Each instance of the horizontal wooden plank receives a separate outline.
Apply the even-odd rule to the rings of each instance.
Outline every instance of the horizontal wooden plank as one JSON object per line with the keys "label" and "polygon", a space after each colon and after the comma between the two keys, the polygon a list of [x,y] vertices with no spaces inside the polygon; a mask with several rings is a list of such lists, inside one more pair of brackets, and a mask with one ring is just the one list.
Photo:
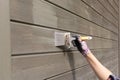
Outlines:
{"label": "horizontal wooden plank", "polygon": [[112,15],[111,14],[109,11],[108,12],[106,8],[103,8],[105,7],[101,5],[98,0],[82,0],[84,3],[88,5],[94,9],[100,14],[103,16],[112,23],[118,27],[118,15],[117,18]]}
{"label": "horizontal wooden plank", "polygon": [[97,0],[102,4],[110,11],[112,11],[110,12],[114,14],[114,16],[118,17],[118,15],[119,17],[118,12],[115,11],[113,7],[111,7],[111,6],[108,2],[107,0]]}
{"label": "horizontal wooden plank", "polygon": [[[16,0],[12,0],[10,5],[12,6],[10,6],[11,12],[10,10],[11,14],[10,12],[11,16],[11,19],[20,21],[27,22],[31,23],[45,26],[59,29],[69,28],[67,29],[74,31],[78,31],[79,29],[79,32],[84,33],[89,32],[85,30],[89,29],[88,28],[88,26],[91,26],[91,22],[84,19],[80,17],[78,17],[78,16],[67,11],[57,7],[42,0],[32,0],[34,1],[26,0],[21,0],[23,1]],[[118,33],[117,27],[116,29],[112,24],[107,21],[103,20],[105,19],[103,18],[96,13],[95,13],[89,9],[86,8],[88,8],[86,5],[84,9],[84,7],[85,3],[81,9],[83,10],[77,10],[75,11],[84,12],[80,14],[82,14],[89,18],[90,20],[95,22],[96,21],[100,23],[100,25],[104,25],[104,27],[107,31],[108,30],[115,32],[113,33]],[[97,26],[95,27],[103,27],[103,26],[99,26],[95,24],[93,24]],[[80,27],[83,27],[81,31]],[[88,10],[86,13],[86,9]],[[83,29],[84,27],[84,31]],[[78,29],[75,29],[76,28]]]}
{"label": "horizontal wooden plank", "polygon": [[118,9],[119,12],[119,2],[116,1],[118,0],[113,0],[114,3]]}
{"label": "horizontal wooden plank", "polygon": [[[97,58],[97,59],[102,61],[103,60],[107,57],[110,56],[115,56],[117,59],[118,55],[117,57],[118,52],[119,51],[115,49],[109,50],[111,49],[95,49],[97,50],[92,50],[92,54],[93,52],[94,54]],[[114,61],[114,58],[110,59],[112,60],[113,59]],[[104,63],[104,62],[105,61],[101,62]]]}
{"label": "horizontal wooden plank", "polygon": [[93,75],[95,78],[95,75],[91,68],[89,67],[91,66],[85,66],[81,68],[76,70],[72,71],[69,72],[55,77],[48,79],[45,80],[89,80],[90,79],[95,80],[97,79],[93,79]]}
{"label": "horizontal wooden plank", "polygon": [[118,73],[118,67],[116,66],[111,69],[111,70],[113,73],[114,74],[117,76],[119,76]]}
{"label": "horizontal wooden plank", "polygon": [[[117,63],[118,45],[118,35],[113,32],[118,33],[118,29],[116,28],[109,22],[105,19],[99,15],[93,10],[84,4],[80,2],[80,8],[81,6],[83,7],[79,10],[77,1],[80,1],[78,0],[67,0],[69,1],[63,0],[58,0],[63,4],[68,7],[60,6],[65,7],[64,8],[58,8],[58,7],[51,4],[43,0],[12,0],[10,5],[11,9],[11,32],[12,54],[12,66],[12,80],[71,80],[75,79],[86,80],[90,79],[94,80],[98,79],[96,77],[93,73],[91,69],[87,64],[88,64],[81,54],[78,51],[74,51],[62,52],[63,50],[54,46],[54,33],[55,31],[62,32],[68,31],[75,34],[88,35],[89,35],[93,36],[93,40],[89,41],[87,41],[90,48],[96,57],[111,70],[115,71],[117,70],[116,61]],[[69,12],[72,11],[76,13],[76,14]],[[18,21],[22,21],[20,22],[14,22],[15,20]],[[63,9],[66,8],[71,11],[68,11],[65,9]],[[112,68],[111,65],[116,65]],[[81,18],[83,17],[87,19],[85,19]],[[76,48],[71,49],[76,50]],[[30,55],[25,55],[26,53]],[[21,54],[22,55],[17,55],[17,54]],[[94,24],[97,23],[98,25]],[[104,26],[104,28],[102,27],[101,26]],[[89,22],[92,21],[94,22]],[[37,53],[39,54],[34,54]]]}
{"label": "horizontal wooden plank", "polygon": [[[12,50],[12,54],[18,54],[33,53],[41,53],[45,52],[58,51],[62,51],[62,50],[56,47],[55,48],[54,37],[54,33],[55,31],[62,32],[64,31],[60,31],[53,29],[45,28],[41,27],[28,25],[24,24],[16,23],[12,22],[11,25],[11,36]],[[107,39],[97,37],[93,37],[93,40],[89,41],[88,40],[88,44],[90,48],[90,49],[105,48],[112,48],[117,47],[117,41],[115,41]],[[100,34],[105,36],[105,37],[109,36],[107,37],[115,38],[115,36],[111,35],[108,31],[108,33],[107,35],[107,31],[101,30],[99,31],[101,32],[94,31],[93,29],[93,32],[90,32],[94,34],[100,33]],[[91,29],[90,31],[92,31]],[[116,37],[117,39],[117,36]]]}
{"label": "horizontal wooden plank", "polygon": [[119,8],[119,0],[114,0],[114,1]]}
{"label": "horizontal wooden plank", "polygon": [[[112,61],[108,61],[105,63],[102,64],[107,67],[114,75],[118,75],[118,65],[117,61],[118,61],[117,57],[112,59],[110,60]],[[112,65],[113,65],[113,66],[112,67]]]}
{"label": "horizontal wooden plank", "polygon": [[[98,79],[97,76],[94,73],[90,67],[90,66],[85,66],[86,67],[81,68],[74,71],[72,71],[65,74],[60,75],[52,78],[50,79],[46,79],[46,80],[74,80],[75,79],[75,80],[89,80],[90,78],[91,80],[97,80]],[[107,63],[108,61],[107,59],[106,62],[104,62],[105,65],[107,65],[108,68],[109,70],[117,70],[117,69],[115,69],[116,68],[116,66],[113,67],[110,66],[113,65],[113,64],[116,65],[116,64],[114,64],[116,60],[112,61],[111,62]],[[106,64],[107,63],[107,64]]]}
{"label": "horizontal wooden plank", "polygon": [[112,8],[113,8],[116,13],[119,13],[117,9],[115,8],[114,3],[110,2],[112,1],[107,0],[107,1]]}
{"label": "horizontal wooden plank", "polygon": [[[22,80],[20,79],[25,80],[34,80],[32,79],[38,80],[42,80],[47,77],[50,76],[58,74],[65,71],[71,70],[71,68],[78,67],[80,65],[86,64],[85,60],[83,58],[80,54],[81,53],[75,52],[77,53],[72,54],[74,53],[66,54],[62,53],[52,54],[40,55],[32,56],[20,57],[16,57],[12,59],[12,63],[13,67],[12,66],[13,72],[13,79],[11,80],[17,80],[19,79]],[[59,70],[54,70],[54,69],[58,69]],[[25,75],[27,76],[24,76]]]}
{"label": "horizontal wooden plank", "polygon": [[[101,2],[98,0],[97,0],[109,13],[114,17],[117,19],[120,19],[118,18],[118,14],[115,13],[117,12],[114,12],[113,8],[111,11],[111,7],[109,10],[107,7],[111,6],[107,3],[107,5],[105,5]],[[108,4],[109,6],[107,6]]]}
{"label": "horizontal wooden plank", "polygon": [[[111,26],[112,27],[116,26],[114,25],[104,18],[95,11],[90,7],[85,4],[80,0],[69,0],[71,1],[67,0],[62,0],[64,1],[60,0],[45,0],[47,1],[51,3],[51,2],[60,6],[73,12],[85,18],[98,24],[101,25],[108,28],[108,25],[109,23],[110,26],[109,25],[109,29],[110,27]],[[103,24],[102,20],[106,20],[106,23],[103,23],[106,24],[107,24],[106,26],[103,25]],[[77,6],[78,4],[79,6],[80,7]]]}
{"label": "horizontal wooden plank", "polygon": [[[34,80],[32,79],[38,80],[42,80],[49,77],[56,75],[62,74],[70,71],[70,70],[82,67],[83,66],[84,68],[87,63],[83,56],[77,51],[73,51],[75,52],[68,52],[64,53],[60,52],[59,53],[43,54],[37,55],[21,56],[16,56],[12,57],[12,80]],[[113,58],[115,53],[116,55],[116,50],[110,49],[100,49],[92,51],[97,58],[101,61],[106,62],[113,59],[112,56]],[[84,69],[86,72],[91,72],[89,71],[88,71]],[[79,78],[81,77],[83,76],[79,76]],[[106,50],[105,51],[105,52],[102,51]]]}
{"label": "horizontal wooden plank", "polygon": [[[116,28],[111,26],[111,23],[108,23],[108,21],[104,19],[102,20],[102,22],[104,26],[109,27],[110,30],[112,30],[112,29],[118,33],[118,28]],[[110,25],[111,27],[109,27]],[[106,23],[107,23],[107,24]],[[108,26],[109,25],[109,26]]]}
{"label": "horizontal wooden plank", "polygon": [[116,11],[119,12],[118,9],[119,11],[119,9],[115,3],[114,0],[108,0],[109,2]]}

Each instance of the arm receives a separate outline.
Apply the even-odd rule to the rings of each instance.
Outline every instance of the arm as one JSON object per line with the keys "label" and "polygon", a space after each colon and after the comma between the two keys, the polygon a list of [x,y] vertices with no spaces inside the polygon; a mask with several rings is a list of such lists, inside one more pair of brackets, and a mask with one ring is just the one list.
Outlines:
{"label": "arm", "polygon": [[83,54],[81,55],[84,55],[86,59],[89,63],[96,74],[100,80],[111,80],[113,79],[108,79],[111,74],[112,76],[112,72],[110,71],[99,62],[96,57],[92,54],[85,41],[82,41],[77,38],[76,39],[74,42],[79,51]]}
{"label": "arm", "polygon": [[110,75],[112,75],[112,72],[110,71],[100,63],[92,53],[88,53],[85,57],[89,63],[96,74],[100,80],[107,80]]}

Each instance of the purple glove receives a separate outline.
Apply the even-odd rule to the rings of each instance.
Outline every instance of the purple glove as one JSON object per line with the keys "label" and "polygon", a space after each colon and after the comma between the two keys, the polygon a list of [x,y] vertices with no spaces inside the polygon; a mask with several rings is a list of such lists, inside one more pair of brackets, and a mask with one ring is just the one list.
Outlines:
{"label": "purple glove", "polygon": [[85,55],[91,52],[87,45],[85,41],[83,41],[79,40],[79,37],[75,37],[77,38],[74,40],[75,45],[82,54],[83,55]]}

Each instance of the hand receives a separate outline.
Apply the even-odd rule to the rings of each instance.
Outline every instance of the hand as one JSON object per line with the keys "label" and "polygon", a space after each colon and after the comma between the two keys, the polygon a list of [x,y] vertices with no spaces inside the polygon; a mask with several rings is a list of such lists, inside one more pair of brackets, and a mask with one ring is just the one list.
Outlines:
{"label": "hand", "polygon": [[85,55],[91,52],[87,45],[88,44],[84,41],[82,41],[78,38],[80,37],[76,37],[76,39],[74,41],[75,44],[78,49],[82,54],[83,55]]}

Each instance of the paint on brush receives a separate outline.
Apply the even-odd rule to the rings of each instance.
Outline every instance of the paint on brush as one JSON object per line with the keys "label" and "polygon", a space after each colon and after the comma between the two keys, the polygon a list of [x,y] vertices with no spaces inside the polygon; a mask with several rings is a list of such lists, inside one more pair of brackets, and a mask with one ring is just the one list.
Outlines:
{"label": "paint on brush", "polygon": [[76,36],[79,37],[80,40],[83,41],[87,40],[91,40],[93,38],[90,36],[83,36],[77,35],[73,36],[69,33],[71,32],[55,32],[55,46],[62,46],[68,49],[73,48],[71,47],[75,47],[75,45],[71,42],[76,39]]}

